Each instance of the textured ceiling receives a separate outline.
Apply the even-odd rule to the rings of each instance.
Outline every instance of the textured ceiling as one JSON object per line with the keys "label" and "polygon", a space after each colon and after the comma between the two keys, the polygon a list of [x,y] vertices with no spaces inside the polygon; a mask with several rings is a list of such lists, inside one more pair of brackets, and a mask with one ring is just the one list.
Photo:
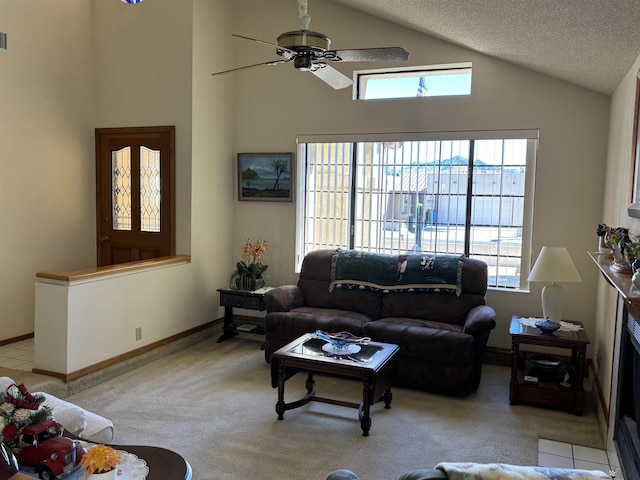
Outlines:
{"label": "textured ceiling", "polygon": [[640,0],[333,0],[350,7],[491,56],[505,60],[607,95],[611,95],[640,53]]}

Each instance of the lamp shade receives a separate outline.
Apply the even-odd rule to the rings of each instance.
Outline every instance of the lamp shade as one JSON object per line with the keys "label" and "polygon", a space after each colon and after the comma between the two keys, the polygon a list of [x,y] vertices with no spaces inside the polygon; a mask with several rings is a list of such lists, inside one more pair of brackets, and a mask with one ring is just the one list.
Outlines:
{"label": "lamp shade", "polygon": [[566,283],[583,282],[566,248],[564,247],[552,247],[544,246],[541,251],[528,278],[532,282],[545,282],[549,283],[543,288],[541,297],[542,303],[543,316],[555,322],[561,322],[564,305],[564,299],[562,288],[558,283]]}
{"label": "lamp shade", "polygon": [[582,282],[582,279],[571,258],[568,251],[565,247],[555,247],[543,246],[543,247],[528,277],[528,281],[535,282],[568,283],[573,283]]}

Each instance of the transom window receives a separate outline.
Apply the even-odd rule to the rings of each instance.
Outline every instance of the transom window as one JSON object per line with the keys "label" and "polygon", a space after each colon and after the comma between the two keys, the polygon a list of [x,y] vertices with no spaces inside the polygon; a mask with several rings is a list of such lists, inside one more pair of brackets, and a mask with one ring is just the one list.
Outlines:
{"label": "transom window", "polygon": [[471,63],[450,64],[416,67],[417,66],[389,69],[382,69],[355,71],[354,94],[354,99],[366,100],[417,97],[471,95],[472,68]]}
{"label": "transom window", "polygon": [[455,134],[459,138],[438,139],[431,134],[411,135],[424,138],[367,140],[320,142],[308,137],[299,139],[299,157],[304,163],[299,184],[297,257],[299,264],[308,251],[327,248],[340,248],[382,253],[424,252],[446,254],[461,254],[486,261],[489,267],[489,287],[526,290],[526,279],[529,269],[533,180],[537,140],[537,131],[492,133]]}

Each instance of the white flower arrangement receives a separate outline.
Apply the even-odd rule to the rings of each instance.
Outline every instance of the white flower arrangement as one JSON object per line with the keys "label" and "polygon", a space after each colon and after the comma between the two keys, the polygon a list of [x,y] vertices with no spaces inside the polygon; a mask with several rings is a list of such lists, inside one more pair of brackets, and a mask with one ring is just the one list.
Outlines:
{"label": "white flower arrangement", "polygon": [[43,395],[31,395],[23,384],[19,386],[14,384],[7,388],[6,393],[0,393],[0,441],[13,450],[18,451],[21,447],[21,433],[24,428],[30,425],[40,423],[46,420],[53,418],[51,407],[41,405],[45,398]]}

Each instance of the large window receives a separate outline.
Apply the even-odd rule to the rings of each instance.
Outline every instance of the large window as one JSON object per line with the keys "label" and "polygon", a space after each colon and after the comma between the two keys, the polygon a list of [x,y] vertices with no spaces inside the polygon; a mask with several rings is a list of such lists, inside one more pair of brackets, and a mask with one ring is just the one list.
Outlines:
{"label": "large window", "polygon": [[411,135],[410,139],[389,137],[376,141],[372,138],[359,138],[349,141],[318,141],[311,137],[299,139],[299,157],[302,161],[298,210],[298,261],[309,251],[326,248],[342,248],[384,253],[420,252],[462,254],[486,261],[489,266],[489,287],[525,290],[527,274],[520,273],[529,271],[533,174],[537,141],[537,131],[492,133],[450,134],[445,140],[431,134]]}

